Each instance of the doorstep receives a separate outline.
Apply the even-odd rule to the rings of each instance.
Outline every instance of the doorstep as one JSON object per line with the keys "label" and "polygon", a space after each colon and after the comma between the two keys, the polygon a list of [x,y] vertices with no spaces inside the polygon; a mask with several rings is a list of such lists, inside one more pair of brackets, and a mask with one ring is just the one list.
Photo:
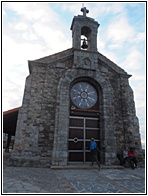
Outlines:
{"label": "doorstep", "polygon": [[[54,169],[98,169],[98,166],[96,165],[92,166],[86,165],[64,165],[62,166],[52,166],[49,168]],[[124,167],[123,166],[115,165],[101,165],[101,169],[124,169]]]}

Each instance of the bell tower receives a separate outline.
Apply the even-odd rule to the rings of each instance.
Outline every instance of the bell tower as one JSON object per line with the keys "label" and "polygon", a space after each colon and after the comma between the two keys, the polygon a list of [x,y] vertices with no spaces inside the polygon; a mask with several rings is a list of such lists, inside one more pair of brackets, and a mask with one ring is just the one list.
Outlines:
{"label": "bell tower", "polygon": [[86,16],[87,13],[89,13],[89,10],[86,9],[86,7],[82,8],[81,7],[81,11],[83,12],[83,15],[79,15],[74,17],[72,23],[71,27],[72,33],[72,42],[73,40],[72,46],[73,48],[78,49],[86,50],[90,51],[97,52],[97,35],[99,24],[98,22],[91,18]]}

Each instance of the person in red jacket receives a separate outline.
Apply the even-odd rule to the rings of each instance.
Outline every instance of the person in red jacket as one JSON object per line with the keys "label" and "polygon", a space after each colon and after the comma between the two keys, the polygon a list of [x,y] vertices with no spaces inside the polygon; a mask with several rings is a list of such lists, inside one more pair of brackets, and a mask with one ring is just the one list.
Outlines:
{"label": "person in red jacket", "polygon": [[129,151],[128,152],[128,160],[133,170],[134,168],[134,163],[136,167],[138,167],[137,164],[136,154],[135,153],[132,147],[131,147]]}

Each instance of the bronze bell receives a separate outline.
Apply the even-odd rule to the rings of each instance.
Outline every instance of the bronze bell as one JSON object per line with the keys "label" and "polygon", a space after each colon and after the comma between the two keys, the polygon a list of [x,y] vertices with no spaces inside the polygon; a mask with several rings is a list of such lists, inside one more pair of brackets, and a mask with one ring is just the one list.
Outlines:
{"label": "bronze bell", "polygon": [[85,39],[84,40],[82,44],[81,48],[86,49],[88,48],[88,46]]}

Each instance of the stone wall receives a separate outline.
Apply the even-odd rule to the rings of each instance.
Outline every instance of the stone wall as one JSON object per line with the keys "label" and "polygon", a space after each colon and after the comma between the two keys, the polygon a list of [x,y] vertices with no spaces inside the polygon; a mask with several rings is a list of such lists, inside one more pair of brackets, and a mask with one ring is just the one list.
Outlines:
{"label": "stone wall", "polygon": [[71,57],[67,57],[69,58],[65,60],[63,65],[63,60],[59,62],[59,61],[52,62],[51,64],[47,64],[42,62],[29,62],[31,69],[31,74],[27,77],[26,82],[23,100],[22,106],[19,112],[16,132],[14,149],[11,156],[14,161],[14,164],[20,165],[22,164],[26,166],[28,165],[41,166],[50,166],[52,157],[53,141],[55,125],[56,107],[59,101],[57,95],[57,87],[59,82],[65,71],[66,65],[70,66],[71,62]]}

